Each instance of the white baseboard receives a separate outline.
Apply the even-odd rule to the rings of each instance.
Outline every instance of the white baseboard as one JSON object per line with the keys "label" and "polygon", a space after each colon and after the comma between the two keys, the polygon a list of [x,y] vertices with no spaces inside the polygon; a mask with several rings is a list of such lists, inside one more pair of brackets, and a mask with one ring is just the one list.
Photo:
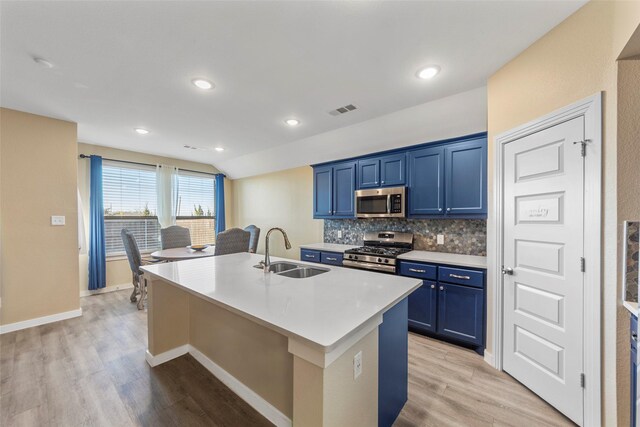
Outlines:
{"label": "white baseboard", "polygon": [[146,359],[149,365],[153,367],[166,362],[187,353],[191,354],[197,361],[217,378],[231,390],[267,419],[278,427],[292,427],[292,421],[285,415],[259,395],[252,390],[193,346],[187,344],[170,350],[155,356],[147,350],[146,355]]}
{"label": "white baseboard", "polygon": [[133,283],[124,283],[126,284],[113,285],[103,288],[95,290],[80,290],[80,297],[84,297],[94,295],[106,293],[133,288]]}
{"label": "white baseboard", "polygon": [[190,347],[188,344],[186,344],[167,351],[154,356],[147,349],[145,356],[146,361],[150,366],[154,367],[186,354],[189,353]]}
{"label": "white baseboard", "polygon": [[74,310],[41,317],[27,320],[4,325],[0,325],[0,334],[3,334],[33,327],[55,322],[77,317],[82,316],[82,309],[80,308]]}
{"label": "white baseboard", "polygon": [[495,368],[495,359],[492,353],[488,352],[485,348],[484,355],[484,361],[491,366]]}

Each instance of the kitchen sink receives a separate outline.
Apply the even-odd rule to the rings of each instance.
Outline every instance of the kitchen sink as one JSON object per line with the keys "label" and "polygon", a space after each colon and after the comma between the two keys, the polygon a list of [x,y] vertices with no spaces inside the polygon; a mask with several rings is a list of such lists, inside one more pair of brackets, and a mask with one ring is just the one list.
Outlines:
{"label": "kitchen sink", "polygon": [[300,267],[300,265],[292,263],[284,262],[275,262],[270,265],[269,270],[270,272],[279,273],[290,270]]}
{"label": "kitchen sink", "polygon": [[301,266],[295,269],[285,271],[277,274],[283,276],[291,278],[297,278],[299,279],[312,277],[330,271],[329,269],[320,268],[312,267]]}

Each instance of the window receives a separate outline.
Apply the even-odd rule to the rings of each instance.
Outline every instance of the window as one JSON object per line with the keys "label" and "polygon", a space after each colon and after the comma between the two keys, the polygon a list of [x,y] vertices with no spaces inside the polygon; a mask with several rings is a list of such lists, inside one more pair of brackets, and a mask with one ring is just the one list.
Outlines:
{"label": "window", "polygon": [[103,181],[106,249],[107,255],[117,255],[125,253],[120,233],[123,228],[127,228],[134,234],[140,251],[149,253],[160,248],[160,228],[156,214],[157,205],[156,200],[156,179],[155,166],[131,165],[125,163],[105,161],[103,165]]}
{"label": "window", "polygon": [[[103,164],[103,181],[106,251],[107,255],[121,255],[125,252],[120,233],[123,228],[129,229],[135,236],[139,249],[144,254],[160,249],[160,227],[157,217],[156,174],[155,166],[137,165],[105,160]],[[178,177],[178,202],[176,224],[190,229],[192,244],[215,243],[215,192],[214,177],[210,175],[179,170]]]}
{"label": "window", "polygon": [[190,229],[192,244],[199,244],[214,243],[215,239],[215,215],[214,196],[215,190],[214,177],[210,175],[179,170],[178,179],[178,204],[176,224]]}

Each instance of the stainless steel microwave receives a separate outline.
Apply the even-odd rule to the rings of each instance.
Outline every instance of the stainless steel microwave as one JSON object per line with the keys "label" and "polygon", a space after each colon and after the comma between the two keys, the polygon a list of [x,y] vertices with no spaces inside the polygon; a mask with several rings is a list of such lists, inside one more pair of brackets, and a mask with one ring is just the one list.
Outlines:
{"label": "stainless steel microwave", "polygon": [[368,189],[355,191],[355,197],[356,217],[363,218],[405,217],[405,187],[389,187],[391,188]]}

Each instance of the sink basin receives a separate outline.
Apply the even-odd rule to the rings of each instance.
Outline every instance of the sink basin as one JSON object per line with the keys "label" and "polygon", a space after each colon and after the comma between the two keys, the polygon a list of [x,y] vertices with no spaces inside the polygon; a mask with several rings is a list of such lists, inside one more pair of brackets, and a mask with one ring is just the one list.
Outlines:
{"label": "sink basin", "polygon": [[[271,263],[269,270],[271,272],[278,273],[294,269],[300,267],[300,265],[292,263],[286,262],[273,262],[275,263]],[[262,268],[262,266],[260,265],[256,265],[253,267],[258,268]]]}
{"label": "sink basin", "polygon": [[291,278],[299,278],[299,279],[311,277],[330,271],[329,269],[320,268],[312,267],[304,267],[300,267],[295,269],[285,271],[277,274],[279,275]]}

